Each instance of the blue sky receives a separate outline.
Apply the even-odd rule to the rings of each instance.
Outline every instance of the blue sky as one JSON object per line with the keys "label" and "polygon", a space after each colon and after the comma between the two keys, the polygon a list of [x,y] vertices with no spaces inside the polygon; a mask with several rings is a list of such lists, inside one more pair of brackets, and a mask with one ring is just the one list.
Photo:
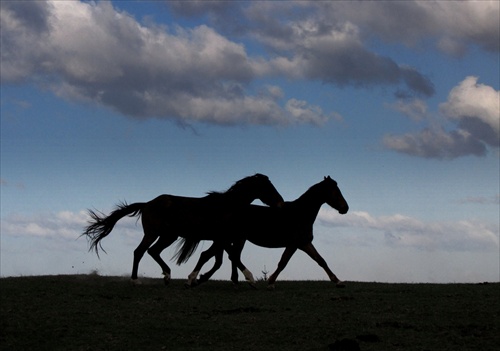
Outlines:
{"label": "blue sky", "polygon": [[[403,2],[181,2],[141,1],[86,2],[75,1],[29,2],[4,1],[1,8],[1,275],[80,274],[96,270],[105,275],[130,275],[133,251],[142,238],[142,229],[134,220],[124,219],[102,243],[108,253],[98,260],[79,236],[87,221],[86,208],[109,212],[118,201],[145,202],[163,193],[199,197],[212,190],[222,191],[241,178],[259,172],[267,175],[286,200],[293,200],[328,174],[338,181],[351,210],[343,217],[324,204],[316,221],[314,244],[341,280],[405,282],[475,282],[499,280],[499,195],[500,71],[499,67],[500,13],[498,1],[466,2],[407,1]],[[242,259],[256,276],[274,269],[283,250],[266,249],[247,244]],[[297,252],[280,279],[327,279],[325,273],[303,253]],[[160,268],[146,255],[138,271],[144,276],[160,276]],[[174,278],[185,278],[195,264],[194,259],[180,267],[171,264]],[[227,262],[215,277],[229,279],[229,266]],[[162,257],[170,259],[174,249],[166,249]]]}

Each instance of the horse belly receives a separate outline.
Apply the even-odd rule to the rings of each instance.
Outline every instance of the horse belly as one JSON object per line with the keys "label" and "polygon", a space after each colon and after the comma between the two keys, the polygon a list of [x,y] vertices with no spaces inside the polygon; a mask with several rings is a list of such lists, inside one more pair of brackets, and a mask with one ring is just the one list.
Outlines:
{"label": "horse belly", "polygon": [[277,248],[289,246],[290,242],[290,237],[293,236],[294,230],[293,226],[288,223],[285,223],[281,221],[271,221],[259,223],[258,221],[253,223],[244,230],[246,239],[256,245],[271,248]]}

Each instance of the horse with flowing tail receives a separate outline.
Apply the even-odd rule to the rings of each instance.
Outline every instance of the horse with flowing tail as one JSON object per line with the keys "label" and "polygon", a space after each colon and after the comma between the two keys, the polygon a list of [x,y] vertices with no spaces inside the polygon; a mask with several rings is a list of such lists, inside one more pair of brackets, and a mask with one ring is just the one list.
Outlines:
{"label": "horse with flowing tail", "polygon": [[[268,288],[273,289],[277,277],[283,270],[295,252],[299,249],[305,252],[324,269],[331,281],[339,287],[344,287],[343,282],[331,271],[326,262],[318,252],[312,243],[313,239],[313,225],[321,206],[325,203],[337,210],[341,215],[348,212],[349,207],[336,182],[328,176],[322,181],[312,186],[296,200],[291,202],[285,202],[282,206],[274,208],[252,205],[239,208],[225,225],[223,230],[233,234],[229,236],[231,247],[230,258],[232,262],[232,281],[238,280],[236,268],[241,262],[241,254],[246,240],[258,246],[270,248],[285,248],[276,270],[268,279]],[[177,256],[184,259],[188,258],[192,249],[197,243],[193,236],[188,239],[182,239],[178,251]],[[196,267],[195,272],[200,270],[203,265],[210,257],[202,255]],[[228,246],[228,241],[223,244]]]}
{"label": "horse with flowing tail", "polygon": [[[185,197],[163,194],[148,202],[128,204],[124,203],[118,205],[116,209],[107,216],[102,213],[88,210],[91,220],[81,236],[86,236],[90,243],[89,251],[95,250],[99,257],[99,248],[105,252],[101,245],[101,240],[110,234],[117,222],[125,216],[140,216],[144,233],[144,237],[134,252],[133,265],[131,279],[138,284],[138,271],[139,263],[146,251],[161,266],[165,283],[169,282],[171,274],[171,269],[163,260],[160,255],[162,251],[173,243],[180,237],[188,239],[193,236],[198,237],[200,232],[210,240],[221,237],[219,228],[231,217],[233,212],[257,199],[270,206],[278,206],[283,203],[283,199],[267,176],[260,174],[256,174],[238,181],[225,192],[211,192],[204,197],[199,198]],[[240,263],[238,266],[249,280],[253,280],[253,275]],[[192,247],[189,255],[193,254],[196,247]],[[224,247],[219,247],[221,256],[223,252]]]}

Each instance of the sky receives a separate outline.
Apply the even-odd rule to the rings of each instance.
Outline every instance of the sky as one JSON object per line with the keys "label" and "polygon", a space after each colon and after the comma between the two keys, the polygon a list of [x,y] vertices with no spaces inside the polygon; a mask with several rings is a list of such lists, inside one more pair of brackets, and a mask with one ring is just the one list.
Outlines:
{"label": "sky", "polygon": [[[141,224],[130,218],[123,219],[102,243],[106,252],[99,260],[80,236],[88,222],[87,208],[109,213],[119,201],[146,202],[161,194],[201,197],[209,191],[224,191],[241,178],[258,173],[266,174],[285,199],[290,202],[328,175],[336,180],[351,209],[345,216],[323,204],[314,226],[314,244],[340,280],[415,283],[471,283],[500,280],[499,224],[500,132],[500,6],[498,1],[425,1],[340,2],[110,1],[2,1],[0,9],[1,31],[1,209],[0,276],[75,274],[130,275],[134,250],[142,238]],[[264,249],[247,242],[241,259],[258,279],[275,268],[284,249]],[[327,280],[325,272],[303,252],[297,252],[278,279]],[[178,267],[171,259],[176,247],[167,248],[162,255],[172,268],[172,278],[186,279],[200,252],[211,244],[205,241],[188,263]],[[147,254],[139,267],[140,276],[161,277],[161,270]],[[228,258],[213,278],[230,279]]]}

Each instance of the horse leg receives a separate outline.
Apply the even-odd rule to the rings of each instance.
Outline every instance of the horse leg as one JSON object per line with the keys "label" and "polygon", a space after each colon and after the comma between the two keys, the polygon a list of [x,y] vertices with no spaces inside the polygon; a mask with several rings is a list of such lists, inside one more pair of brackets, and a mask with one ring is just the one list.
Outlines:
{"label": "horse leg", "polygon": [[169,266],[163,260],[160,255],[162,251],[173,243],[177,238],[177,236],[160,236],[157,242],[147,250],[148,254],[159,264],[162,270],[164,277],[163,279],[165,284],[167,284],[170,282],[171,274],[171,270]]}
{"label": "horse leg", "polygon": [[269,277],[268,282],[268,288],[269,290],[273,290],[275,288],[274,284],[279,274],[281,273],[288,263],[290,259],[296,251],[298,247],[286,247],[278,264],[278,266],[275,272]]}
{"label": "horse leg", "polygon": [[232,268],[231,279],[234,284],[238,284],[238,275],[237,268],[241,271],[245,277],[246,281],[248,282],[251,287],[256,288],[256,283],[253,275],[250,270],[247,269],[245,265],[241,261],[241,253],[246,242],[246,240],[239,240],[234,242],[232,246],[228,245],[225,249],[229,256],[232,262],[231,266]]}
{"label": "horse leg", "polygon": [[222,266],[223,260],[223,255],[224,251],[223,248],[219,248],[215,254],[215,259],[214,266],[208,271],[204,274],[200,275],[200,277],[198,281],[199,284],[203,283],[209,280],[212,275]]}
{"label": "horse leg", "polygon": [[[198,283],[200,284],[207,281],[221,266],[223,261],[223,255],[224,249],[218,244],[215,243],[207,250],[200,255],[200,259],[192,274],[197,273],[201,268],[211,257],[215,256],[215,261],[214,265],[211,270],[200,276]],[[255,287],[255,281],[253,275],[244,265],[238,257],[238,262],[234,265],[232,274],[232,278],[233,282],[238,280],[236,268],[240,269],[243,273],[246,279],[252,287]],[[231,256],[232,247],[229,245],[224,248]],[[242,250],[244,243],[240,246],[238,250]]]}
{"label": "horse leg", "polygon": [[[193,271],[188,275],[188,280],[185,284],[186,287],[190,287],[197,284],[197,280],[196,279],[201,269],[205,263],[213,257],[217,255],[218,252],[222,250],[222,249],[218,243],[214,241],[212,245],[206,250],[200,254],[200,257]],[[214,271],[207,278],[202,281],[203,282],[207,280],[216,270],[212,269]],[[216,267],[217,261],[214,267]]]}
{"label": "horse leg", "polygon": [[331,271],[326,262],[318,252],[312,243],[310,243],[306,245],[300,248],[300,249],[306,253],[324,269],[331,281],[335,283],[339,287],[343,287],[345,286],[343,282]]}
{"label": "horse leg", "polygon": [[134,256],[132,273],[131,278],[132,282],[136,284],[141,284],[138,280],[138,269],[139,263],[142,258],[144,254],[148,249],[154,242],[158,237],[158,235],[150,235],[145,233],[145,234],[141,242],[138,246],[134,251]]}

